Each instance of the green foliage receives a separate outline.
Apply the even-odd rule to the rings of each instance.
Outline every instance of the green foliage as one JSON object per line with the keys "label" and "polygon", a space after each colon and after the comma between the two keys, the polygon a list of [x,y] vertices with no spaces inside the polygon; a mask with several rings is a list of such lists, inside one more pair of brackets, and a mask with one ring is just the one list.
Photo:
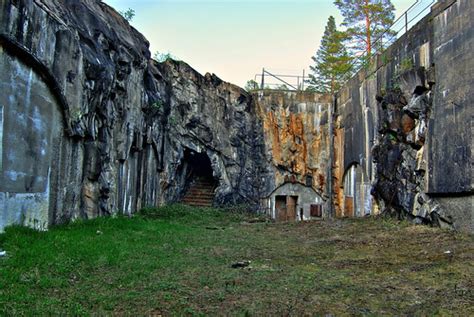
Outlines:
{"label": "green foliage", "polygon": [[[445,315],[472,316],[472,255],[473,237],[397,221],[392,219],[334,220],[293,224],[283,223],[254,222],[255,215],[238,212],[228,213],[218,209],[172,205],[158,208],[146,208],[133,217],[100,218],[51,228],[47,233],[20,227],[9,227],[0,237],[0,249],[7,250],[7,257],[0,258],[0,316],[70,316],[149,315],[182,316],[187,314],[209,316],[221,315],[238,316],[296,316],[332,314],[336,316],[355,315]],[[250,260],[250,266],[236,269],[231,267],[234,262]],[[448,249],[455,252],[445,254]]]}
{"label": "green foliage", "polygon": [[244,88],[246,91],[251,92],[259,89],[260,88],[258,83],[254,80],[248,80]]}
{"label": "green foliage", "polygon": [[249,216],[248,210],[241,206],[236,206],[232,208],[218,209],[210,207],[196,207],[180,204],[173,204],[160,207],[146,207],[139,211],[139,215],[147,219],[159,219],[171,221],[187,222],[196,224],[200,223],[203,224],[210,223],[214,224],[218,223],[221,225],[228,224],[231,222],[242,220]]}
{"label": "green foliage", "polygon": [[400,64],[400,68],[401,72],[404,72],[413,68],[413,63],[412,58],[408,57],[407,57],[403,59]]}
{"label": "green foliage", "polygon": [[168,117],[168,122],[170,126],[176,126],[177,122],[177,120],[175,116],[172,115]]}
{"label": "green foliage", "polygon": [[119,11],[120,14],[129,22],[131,22],[133,19],[135,15],[135,10],[131,8],[126,9],[128,10],[123,11]]}
{"label": "green foliage", "polygon": [[309,86],[316,91],[326,93],[335,93],[341,86],[351,75],[351,58],[348,53],[343,44],[344,34],[337,30],[334,17],[330,16],[328,20],[322,40],[318,51],[312,58],[314,65],[309,67],[313,74],[309,74]]}
{"label": "green foliage", "polygon": [[317,88],[314,86],[307,86],[305,89],[306,92],[318,92]]}
{"label": "green foliage", "polygon": [[71,110],[70,113],[71,118],[73,121],[77,121],[81,119],[84,115],[84,112],[80,109],[73,109],[75,110]]}
{"label": "green foliage", "polygon": [[165,53],[161,53],[157,51],[156,51],[153,56],[153,59],[161,63],[161,62],[165,62],[169,60],[178,61],[180,60],[175,56],[173,55],[169,52]]}
{"label": "green foliage", "polygon": [[163,104],[161,100],[158,100],[154,102],[151,105],[152,109],[159,110],[161,110],[163,108]]}
{"label": "green foliage", "polygon": [[[346,42],[350,48],[353,55],[365,52],[370,56],[375,52],[383,50],[384,43],[390,40],[394,36],[394,31],[387,31],[393,23],[395,18],[395,8],[390,0],[335,0],[334,3],[340,11],[344,19],[342,24],[346,29],[345,33],[347,38]],[[380,38],[382,40],[375,41]]]}

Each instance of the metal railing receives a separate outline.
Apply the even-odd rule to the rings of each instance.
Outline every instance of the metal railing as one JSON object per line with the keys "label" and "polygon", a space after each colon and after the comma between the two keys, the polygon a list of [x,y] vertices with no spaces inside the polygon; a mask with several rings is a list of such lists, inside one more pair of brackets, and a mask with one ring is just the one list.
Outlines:
{"label": "metal railing", "polygon": [[[387,48],[403,35],[422,18],[428,14],[432,5],[439,0],[416,0],[413,4],[396,19],[393,24],[377,37],[372,43],[372,47],[377,49],[375,53],[379,53]],[[351,65],[351,69],[349,72],[353,74],[357,73],[366,63],[373,53],[366,50],[353,59]]]}
{"label": "metal railing", "polygon": [[[378,52],[385,50],[404,34],[422,18],[428,14],[432,5],[439,0],[417,0],[396,19],[393,24],[377,37],[372,43],[372,48],[378,48]],[[309,77],[305,74],[305,70],[302,71],[302,75],[284,75],[275,73],[263,68],[261,74],[256,74],[254,80],[259,84],[259,89],[269,89],[292,90],[296,91],[305,89],[305,83],[307,86]],[[346,74],[348,79],[366,65],[367,59],[373,54],[367,50],[362,52],[352,60],[350,69]]]}
{"label": "metal railing", "polygon": [[259,89],[263,90],[264,89],[287,90],[293,91],[304,90],[306,81],[308,78],[305,74],[305,70],[302,70],[302,75],[289,75],[277,74],[268,70],[263,68],[261,74],[256,74],[254,79],[259,85]]}
{"label": "metal railing", "polygon": [[[390,46],[420,20],[430,12],[431,6],[439,0],[416,0],[413,4],[398,17],[391,26],[378,36],[372,43],[372,48],[378,48],[377,53],[384,50]],[[263,68],[261,74],[256,74],[254,79],[259,85],[259,89],[292,90],[298,91],[304,90],[308,86],[309,78],[303,69],[302,75],[284,75],[271,72],[267,69]],[[350,69],[347,73],[346,78],[350,78],[366,65],[367,65],[368,59],[373,53],[365,50],[352,60]]]}

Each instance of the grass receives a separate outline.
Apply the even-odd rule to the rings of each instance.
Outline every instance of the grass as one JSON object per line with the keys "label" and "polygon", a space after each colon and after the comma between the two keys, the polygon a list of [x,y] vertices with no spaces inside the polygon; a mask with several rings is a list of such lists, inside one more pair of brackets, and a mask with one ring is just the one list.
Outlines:
{"label": "grass", "polygon": [[[0,248],[7,251],[8,256],[0,260],[0,315],[198,315],[226,315],[249,316],[272,315],[450,315],[465,316],[474,315],[473,286],[473,237],[465,235],[383,219],[340,220],[305,223],[275,224],[240,213],[175,205],[157,209],[146,209],[133,218],[104,218],[55,227],[45,233],[19,227],[8,228],[0,237]],[[250,267],[231,268],[233,262],[251,260]]]}

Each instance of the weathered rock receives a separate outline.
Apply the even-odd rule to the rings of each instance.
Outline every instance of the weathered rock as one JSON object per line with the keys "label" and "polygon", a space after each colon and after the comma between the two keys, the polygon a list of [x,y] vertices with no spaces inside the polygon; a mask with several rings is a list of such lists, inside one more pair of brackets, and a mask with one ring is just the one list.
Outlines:
{"label": "weathered rock", "polygon": [[415,125],[415,120],[410,116],[406,114],[403,114],[401,120],[401,124],[403,133],[406,135],[414,129],[416,124]]}
{"label": "weathered rock", "polygon": [[[407,218],[416,223],[430,223],[442,226],[449,226],[452,221],[441,215],[443,213],[438,203],[426,194],[426,163],[423,157],[424,149],[424,141],[426,137],[426,122],[430,119],[429,115],[432,104],[429,91],[421,86],[417,86],[409,103],[403,109],[409,114],[404,114],[401,118],[403,134],[409,134],[404,138],[393,137],[390,133],[383,133],[387,130],[381,129],[378,138],[378,144],[374,147],[372,152],[377,168],[377,172],[372,193],[378,201],[383,201],[384,208],[387,212],[396,213],[402,218]],[[389,127],[393,125],[389,120],[399,120],[398,116],[390,113],[398,111],[398,105],[402,103],[404,98],[400,91],[389,94],[387,98],[379,99],[383,113],[382,117],[387,118]],[[419,71],[416,76],[405,76],[405,78],[416,78],[420,75]],[[408,79],[403,83],[408,86]],[[416,116],[416,120],[411,118]]]}
{"label": "weathered rock", "polygon": [[[13,69],[4,75],[16,76],[25,82],[22,89],[1,90],[0,106],[5,123],[4,135],[9,138],[15,134],[20,138],[28,132],[20,125],[16,132],[10,126],[18,126],[18,116],[14,115],[15,111],[31,111],[16,108],[15,100],[27,94],[46,96],[43,100],[26,98],[21,104],[32,105],[31,112],[38,111],[38,125],[36,135],[44,135],[43,150],[38,147],[39,138],[29,138],[16,149],[8,146],[4,148],[7,158],[24,151],[17,165],[7,162],[4,166],[0,191],[6,197],[11,197],[13,192],[27,193],[14,199],[0,197],[0,210],[5,216],[0,218],[0,228],[10,223],[23,223],[39,228],[77,218],[90,218],[122,212],[129,214],[145,206],[179,201],[195,173],[185,153],[200,153],[211,161],[208,172],[217,184],[215,204],[239,203],[247,204],[258,209],[264,162],[263,128],[257,118],[254,104],[250,95],[241,88],[222,81],[217,76],[209,74],[202,76],[183,62],[168,61],[162,64],[151,60],[146,39],[128,24],[116,11],[100,1],[92,0],[73,1],[41,0],[37,1],[1,1],[0,6],[0,53],[2,69]],[[33,179],[36,186],[25,187],[22,179],[10,177],[7,169],[11,167],[15,173]],[[56,126],[51,136],[47,132],[53,121]],[[1,78],[8,88],[13,80]],[[39,163],[37,152],[46,151]],[[41,173],[31,170],[31,166],[44,169]],[[55,120],[48,111],[54,111]]]}
{"label": "weathered rock", "polygon": [[299,220],[323,216],[361,216],[382,211],[421,223],[473,230],[472,195],[472,88],[473,3],[468,0],[438,1],[428,15],[382,54],[374,56],[373,64],[358,73],[334,96],[306,93],[262,92],[252,95],[212,74],[201,75],[185,63],[169,60],[162,64],[151,60],[147,41],[113,9],[98,0],[2,0],[0,4],[0,156],[0,230],[8,224],[17,223],[45,230],[49,224],[118,213],[131,214],[142,207],[179,201],[196,179],[206,178],[201,184],[210,184],[215,205],[242,204],[275,216],[276,203],[293,208],[285,217]]}

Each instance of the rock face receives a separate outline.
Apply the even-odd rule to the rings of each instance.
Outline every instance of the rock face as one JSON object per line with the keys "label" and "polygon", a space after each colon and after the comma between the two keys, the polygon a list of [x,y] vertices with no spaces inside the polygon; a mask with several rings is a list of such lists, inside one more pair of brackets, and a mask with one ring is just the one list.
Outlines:
{"label": "rock face", "polygon": [[[264,153],[263,133],[250,95],[240,88],[222,81],[214,75],[202,76],[185,63],[171,61],[161,64],[151,61],[147,41],[114,10],[101,2],[93,0],[75,1],[42,0],[38,1],[2,1],[0,5],[0,60],[3,71],[0,109],[2,115],[1,130],[6,142],[2,142],[3,158],[0,191],[1,228],[10,223],[29,224],[37,228],[45,228],[52,223],[59,223],[76,218],[90,218],[122,212],[129,214],[145,206],[177,201],[185,194],[187,184],[198,174],[206,173],[216,182],[215,203],[242,203],[258,206],[260,194],[260,176]],[[194,156],[206,159],[209,164],[205,172],[195,167]],[[19,112],[29,116],[33,122],[24,121]],[[40,170],[30,170],[37,165]],[[33,134],[37,137],[21,137]]]}
{"label": "rock face", "polygon": [[157,100],[163,107],[157,110],[160,115],[164,129],[157,134],[156,138],[162,137],[159,161],[162,162],[164,187],[160,189],[164,196],[162,202],[176,201],[180,199],[189,180],[190,167],[185,157],[186,149],[197,153],[205,153],[210,160],[213,177],[217,183],[215,203],[220,205],[229,204],[249,204],[253,207],[258,207],[263,186],[260,175],[265,167],[264,162],[264,142],[261,124],[258,119],[252,97],[246,92],[237,86],[224,82],[214,75],[207,74],[203,77],[185,63],[169,61],[163,64],[153,63],[156,68],[153,75],[157,80],[158,93],[161,97]]}
{"label": "rock face", "polygon": [[[260,119],[263,123],[263,128],[266,153],[265,164],[268,168],[266,179],[271,180],[264,183],[266,187],[263,195],[265,208],[268,214],[275,218],[279,219],[276,205],[276,196],[299,197],[296,203],[300,213],[296,218],[302,220],[311,219],[310,210],[312,205],[321,205],[322,211],[321,217],[329,217],[331,212],[331,204],[330,200],[331,192],[330,184],[331,172],[330,156],[331,148],[330,141],[332,96],[328,94],[321,94],[305,92],[262,91],[253,95],[257,105]],[[284,215],[280,218],[295,218],[292,216]]]}
{"label": "rock face", "polygon": [[378,131],[377,144],[372,148],[373,159],[376,164],[376,177],[372,190],[382,209],[400,217],[408,217],[420,223],[434,223],[441,225],[453,222],[441,216],[439,205],[426,195],[426,177],[427,167],[425,153],[425,142],[427,138],[427,125],[432,109],[433,104],[432,91],[426,87],[422,79],[417,77],[415,73],[425,74],[422,68],[419,72],[409,71],[409,78],[417,78],[418,86],[414,82],[409,85],[415,88],[409,101],[398,88],[390,91],[384,96],[379,96],[381,115],[381,119]]}
{"label": "rock face", "polygon": [[171,60],[161,63],[151,60],[146,39],[109,6],[97,0],[1,0],[0,5],[0,191],[0,230],[14,222],[40,229],[78,218],[90,218],[118,213],[131,214],[143,207],[179,201],[189,193],[200,193],[199,184],[205,184],[206,204],[212,201],[214,205],[240,204],[283,220],[302,220],[335,216],[350,217],[385,212],[421,223],[430,223],[473,232],[472,132],[474,71],[472,48],[474,41],[474,3],[469,0],[439,0],[429,14],[383,53],[374,57],[369,67],[359,72],[334,96],[297,92],[259,92],[251,94],[210,74],[202,76],[185,63]]}
{"label": "rock face", "polygon": [[267,150],[267,158],[269,165],[273,166],[276,186],[283,184],[285,180],[294,176],[297,182],[310,185],[322,195],[327,196],[327,171],[329,167],[329,148],[330,138],[329,125],[330,109],[332,102],[332,95],[299,92],[262,92],[260,96],[255,96],[263,123]]}

